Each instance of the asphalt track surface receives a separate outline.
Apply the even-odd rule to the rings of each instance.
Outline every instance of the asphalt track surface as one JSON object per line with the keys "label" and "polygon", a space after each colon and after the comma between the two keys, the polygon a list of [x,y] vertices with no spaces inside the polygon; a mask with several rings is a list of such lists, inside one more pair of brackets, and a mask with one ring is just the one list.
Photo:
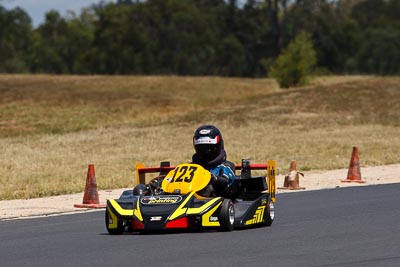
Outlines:
{"label": "asphalt track surface", "polygon": [[400,184],[391,184],[362,187],[355,187],[339,189],[279,194],[276,205],[276,219],[271,227],[267,227],[229,232],[208,232],[157,234],[127,234],[120,236],[111,236],[106,233],[104,222],[104,211],[80,214],[0,222],[0,266],[180,266],[341,266],[400,266]]}

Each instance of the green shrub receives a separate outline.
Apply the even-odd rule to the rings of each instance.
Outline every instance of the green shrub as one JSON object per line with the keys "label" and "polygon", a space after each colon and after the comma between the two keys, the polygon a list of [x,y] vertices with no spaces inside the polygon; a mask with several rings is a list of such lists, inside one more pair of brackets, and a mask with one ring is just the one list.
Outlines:
{"label": "green shrub", "polygon": [[303,85],[307,83],[307,78],[316,63],[316,53],[313,47],[310,33],[302,32],[295,38],[275,61],[269,69],[269,76],[276,79],[282,88],[288,88],[294,86]]}

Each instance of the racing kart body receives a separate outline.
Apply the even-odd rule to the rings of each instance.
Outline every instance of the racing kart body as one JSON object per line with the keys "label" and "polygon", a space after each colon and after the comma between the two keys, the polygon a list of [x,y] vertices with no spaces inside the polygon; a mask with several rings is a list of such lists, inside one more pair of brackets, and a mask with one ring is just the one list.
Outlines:
{"label": "racing kart body", "polygon": [[[275,187],[275,180],[276,164],[274,160],[270,160],[265,164],[252,164],[247,160],[242,160],[242,165],[236,165],[234,169],[240,169],[241,173],[235,178],[236,193],[234,197],[226,198],[221,196],[215,197],[202,196],[200,191],[209,186],[212,177],[211,173],[198,164],[180,164],[175,167],[170,167],[168,163],[162,163],[160,167],[147,168],[137,163],[136,170],[137,183],[147,190],[137,192],[133,190],[125,190],[118,199],[111,199],[107,201],[105,220],[107,231],[111,234],[121,234],[125,232],[132,232],[153,231],[175,229],[215,229],[223,231],[230,231],[236,228],[246,228],[254,226],[270,226],[274,219]],[[160,175],[154,178],[146,185],[145,180],[145,174],[159,172]],[[251,176],[251,170],[265,170],[267,175],[259,176]]]}

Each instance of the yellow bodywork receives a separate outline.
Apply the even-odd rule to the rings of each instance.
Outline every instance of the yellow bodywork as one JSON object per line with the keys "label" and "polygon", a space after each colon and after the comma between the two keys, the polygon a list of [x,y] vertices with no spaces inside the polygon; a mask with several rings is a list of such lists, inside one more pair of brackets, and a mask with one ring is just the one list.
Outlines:
{"label": "yellow bodywork", "polygon": [[[107,205],[106,210],[107,208],[109,219],[108,229],[117,229],[118,227],[118,218],[119,216],[130,217],[135,213],[135,210],[125,209],[124,209],[120,206],[116,200],[110,198],[109,203],[111,205]],[[111,207],[113,207],[117,213],[117,214],[115,214]]]}
{"label": "yellow bodywork", "polygon": [[175,169],[169,172],[163,180],[162,185],[162,189],[164,192],[176,194],[186,194],[190,192],[194,192],[199,191],[207,186],[210,181],[211,175],[209,171],[205,170],[202,166],[195,164],[178,164]]}
{"label": "yellow bodywork", "polygon": [[118,227],[118,219],[117,217],[108,206],[107,209],[109,218],[109,222],[108,227],[110,229],[117,229]]}
{"label": "yellow bodywork", "polygon": [[274,204],[276,201],[276,184],[275,180],[276,170],[276,161],[274,160],[268,160],[267,163],[267,173],[268,193],[269,193],[271,197],[271,200]]}
{"label": "yellow bodywork", "polygon": [[[206,211],[202,216],[202,225],[205,226],[219,226],[219,222],[210,222],[209,218],[217,209],[221,204],[222,202],[222,198],[221,197],[217,197],[212,199],[201,206],[196,208],[187,208],[187,202],[197,195],[193,191],[179,206],[174,212],[170,215],[169,220],[173,220],[185,214],[188,215],[193,215],[200,214]],[[213,205],[215,205],[214,207],[210,209]],[[208,211],[206,210],[211,209]]]}
{"label": "yellow bodywork", "polygon": [[259,206],[255,212],[252,219],[246,221],[245,224],[248,225],[259,223],[261,223],[263,221],[264,213],[266,206]]}
{"label": "yellow bodywork", "polygon": [[118,213],[119,214],[123,216],[132,216],[133,214],[133,210],[130,210],[124,209],[118,204],[116,200],[112,199],[109,200],[110,203]]}
{"label": "yellow bodywork", "polygon": [[211,209],[207,212],[202,215],[202,226],[206,227],[207,226],[212,227],[216,227],[220,226],[220,225],[219,221],[215,221],[211,220],[212,213],[213,215],[217,209],[221,206],[222,202],[219,202],[215,207]]}
{"label": "yellow bodywork", "polygon": [[136,178],[135,185],[142,184],[140,183],[145,184],[146,180],[145,182],[145,174],[141,174],[139,173],[139,169],[144,168],[145,168],[145,165],[140,163],[136,163],[135,170]]}

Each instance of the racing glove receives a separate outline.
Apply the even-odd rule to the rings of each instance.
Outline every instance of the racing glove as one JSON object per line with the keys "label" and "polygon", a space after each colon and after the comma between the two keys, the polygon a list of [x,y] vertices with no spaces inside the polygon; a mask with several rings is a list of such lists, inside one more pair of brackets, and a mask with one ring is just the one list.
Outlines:
{"label": "racing glove", "polygon": [[212,175],[212,183],[211,181],[212,186],[216,192],[220,192],[224,190],[228,185],[229,180],[228,177],[225,176],[223,172],[223,171],[222,167],[219,171],[218,177],[213,174]]}

